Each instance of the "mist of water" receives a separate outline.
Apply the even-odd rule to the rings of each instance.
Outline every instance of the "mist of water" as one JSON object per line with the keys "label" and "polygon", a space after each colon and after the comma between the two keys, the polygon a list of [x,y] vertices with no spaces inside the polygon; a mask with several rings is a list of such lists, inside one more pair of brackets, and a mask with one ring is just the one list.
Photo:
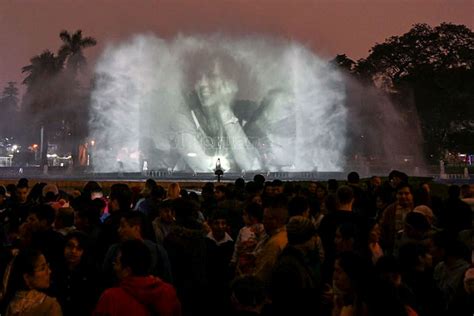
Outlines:
{"label": "mist of water", "polygon": [[[120,170],[134,172],[141,171],[145,160],[148,168],[182,170],[190,167],[195,171],[211,171],[218,156],[226,167],[236,171],[257,169],[269,170],[308,171],[315,170],[338,171],[344,168],[344,150],[346,143],[347,111],[345,105],[345,85],[342,76],[326,62],[298,43],[259,37],[230,39],[221,36],[201,37],[181,37],[168,41],[149,35],[133,37],[130,41],[107,48],[97,63],[95,88],[92,94],[90,130],[96,145],[93,149],[93,164],[96,171],[105,172]],[[200,134],[197,126],[202,125],[211,131],[216,123],[216,115],[211,113],[207,118],[196,119],[192,102],[197,83],[202,82],[206,74],[233,87],[231,104],[240,104],[232,108],[239,120],[239,125],[248,137],[243,148],[211,148],[211,154],[206,146],[216,147],[212,140],[204,146],[197,146],[193,133]],[[217,130],[225,130],[228,137],[240,137],[242,133],[229,134],[227,127],[217,126]],[[209,95],[209,88],[205,86],[203,94]],[[217,66],[220,72],[211,74]]]}
{"label": "mist of water", "polygon": [[[385,172],[394,168],[406,169],[422,165],[419,127],[415,111],[408,111],[409,117],[403,117],[387,97],[372,87],[365,87],[337,71],[325,61],[298,43],[260,37],[231,39],[220,36],[180,37],[168,41],[149,35],[136,37],[119,45],[111,46],[104,52],[96,67],[95,86],[92,94],[90,131],[95,143],[92,154],[95,171],[100,172],[122,171],[127,172],[140,172],[145,165],[149,169],[188,170],[199,172],[213,171],[218,157],[226,170],[342,171],[348,169],[362,171]],[[220,112],[223,108],[215,105],[228,104],[238,122],[221,120]]]}

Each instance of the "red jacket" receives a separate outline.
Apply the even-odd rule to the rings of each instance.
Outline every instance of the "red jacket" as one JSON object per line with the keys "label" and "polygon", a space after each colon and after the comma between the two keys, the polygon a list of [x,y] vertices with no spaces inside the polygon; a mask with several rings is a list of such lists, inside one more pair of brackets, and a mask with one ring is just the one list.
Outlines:
{"label": "red jacket", "polygon": [[126,316],[130,315],[139,316],[149,316],[155,314],[162,316],[181,316],[181,306],[173,286],[156,277],[150,276],[145,277],[128,277],[124,279],[118,287],[107,289],[102,295],[93,314],[97,316]]}

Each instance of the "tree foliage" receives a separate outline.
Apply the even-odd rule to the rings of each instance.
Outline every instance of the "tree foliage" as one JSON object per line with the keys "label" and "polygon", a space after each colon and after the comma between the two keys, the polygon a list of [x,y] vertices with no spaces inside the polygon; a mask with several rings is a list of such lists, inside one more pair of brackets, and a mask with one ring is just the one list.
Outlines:
{"label": "tree foliage", "polygon": [[368,57],[357,61],[354,65],[348,68],[350,59],[343,55],[337,55],[338,64],[344,69],[349,69],[352,74],[359,79],[371,83],[387,92],[403,108],[404,104],[414,102],[420,121],[425,142],[425,154],[438,154],[445,150],[464,151],[472,152],[474,135],[474,32],[465,26],[448,23],[443,23],[433,28],[426,24],[417,24],[405,34],[388,38],[385,42],[376,45],[372,48]]}

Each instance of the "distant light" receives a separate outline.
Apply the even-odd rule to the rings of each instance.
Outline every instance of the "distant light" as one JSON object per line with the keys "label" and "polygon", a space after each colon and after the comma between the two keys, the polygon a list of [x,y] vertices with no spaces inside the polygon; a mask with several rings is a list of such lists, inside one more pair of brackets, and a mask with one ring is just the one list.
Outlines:
{"label": "distant light", "polygon": [[410,161],[406,158],[403,160],[406,162]]}
{"label": "distant light", "polygon": [[188,153],[187,156],[190,157],[195,157],[198,155],[195,153]]}
{"label": "distant light", "polygon": [[38,148],[38,144],[33,144],[32,147],[33,149],[37,149]]}
{"label": "distant light", "polygon": [[133,159],[138,159],[139,157],[139,153],[137,152],[133,152],[130,154],[130,158]]}
{"label": "distant light", "polygon": [[18,144],[17,146],[16,144],[12,146],[12,150],[15,151],[18,149]]}
{"label": "distant light", "polygon": [[47,154],[47,158],[55,158],[59,156],[56,154]]}
{"label": "distant light", "polygon": [[91,140],[90,144],[91,142],[91,146],[94,146],[95,144],[95,140]]}

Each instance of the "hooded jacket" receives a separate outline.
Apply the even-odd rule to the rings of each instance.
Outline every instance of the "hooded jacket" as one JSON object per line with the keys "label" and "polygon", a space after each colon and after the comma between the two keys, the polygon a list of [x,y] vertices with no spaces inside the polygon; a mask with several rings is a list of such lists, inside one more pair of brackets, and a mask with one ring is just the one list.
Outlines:
{"label": "hooded jacket", "polygon": [[181,306],[173,286],[156,277],[150,276],[143,277],[137,276],[126,277],[121,283],[120,286],[108,289],[103,293],[94,311],[94,315],[110,315],[118,316],[122,315],[147,316],[151,315],[172,316],[181,316]]}

